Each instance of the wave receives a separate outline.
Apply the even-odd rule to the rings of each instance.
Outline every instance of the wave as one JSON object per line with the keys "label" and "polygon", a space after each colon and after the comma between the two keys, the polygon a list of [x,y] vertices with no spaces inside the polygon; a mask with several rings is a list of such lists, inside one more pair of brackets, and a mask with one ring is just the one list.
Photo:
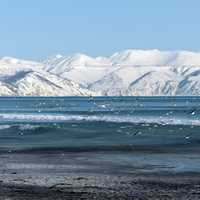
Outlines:
{"label": "wave", "polygon": [[[0,120],[2,125],[0,125],[0,129],[3,129],[10,128],[11,125],[6,125],[4,124],[8,122],[11,123],[35,123],[57,123],[84,122],[101,122],[122,123],[146,123],[151,124],[172,125],[192,125],[199,126],[200,124],[200,120],[198,119],[194,119],[190,117],[166,116],[154,116],[150,115],[148,116],[120,115],[69,115],[71,114],[66,115],[46,114],[0,114]],[[21,129],[31,129],[38,128],[38,126],[25,124],[27,125],[21,125]]]}
{"label": "wave", "polygon": [[0,125],[0,130],[10,129],[12,128],[16,128],[21,131],[28,130],[33,130],[43,127],[47,127],[44,125],[38,125],[24,124],[7,124],[9,125],[5,124],[7,125],[1,124]]}
{"label": "wave", "polygon": [[11,128],[13,126],[11,125],[0,125],[0,130],[7,129]]}

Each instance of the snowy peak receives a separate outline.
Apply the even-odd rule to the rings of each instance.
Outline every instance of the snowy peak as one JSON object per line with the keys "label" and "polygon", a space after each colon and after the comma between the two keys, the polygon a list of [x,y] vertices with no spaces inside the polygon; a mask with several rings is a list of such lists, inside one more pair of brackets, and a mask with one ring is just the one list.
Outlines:
{"label": "snowy peak", "polygon": [[127,50],[125,51],[124,51],[116,53],[110,58],[114,64],[119,65],[129,65],[134,66],[142,65],[146,66],[151,65],[167,65],[168,61],[172,59],[171,58],[173,55],[169,52],[161,52],[158,50]]}
{"label": "snowy peak", "polygon": [[42,70],[44,67],[45,66],[41,63],[33,61],[24,60],[8,57],[2,57],[4,58],[0,59],[0,77],[5,76],[15,75],[17,73],[24,70]]}
{"label": "snowy peak", "polygon": [[94,58],[87,56],[88,55],[78,53],[70,56],[63,56],[59,55],[53,56],[48,59],[43,63],[47,65],[47,66],[51,66],[50,70],[52,67],[56,68],[64,67],[68,68],[85,67],[99,67],[108,66],[112,64],[109,59],[102,57]]}
{"label": "snowy peak", "polygon": [[31,61],[17,59],[15,58],[5,57],[0,60],[0,95],[13,96],[54,96],[83,96],[94,95],[94,93],[84,88],[82,88],[76,83],[72,81],[65,78],[60,77],[56,74],[52,74],[45,70],[45,65],[42,63]]}
{"label": "snowy peak", "polygon": [[161,95],[200,95],[200,52],[180,51],[160,51],[156,49],[150,50],[140,50],[130,49],[124,51],[118,52],[109,57],[98,57],[94,58],[83,54],[74,54],[70,56],[56,55],[50,57],[41,63],[33,61],[24,60],[8,57],[0,58],[0,95],[17,95],[62,96],[69,96],[108,95],[144,96]]}
{"label": "snowy peak", "polygon": [[190,65],[193,66],[197,65],[200,66],[200,52],[180,51],[160,51],[156,49],[152,50],[127,50],[120,52],[116,53],[112,56],[110,58],[113,63],[117,65],[126,65],[137,66],[141,65],[146,66],[150,65],[159,66],[173,65],[178,66],[186,66]]}
{"label": "snowy peak", "polygon": [[195,52],[185,51],[181,51],[177,53],[176,54],[175,58],[171,61],[172,62],[168,64],[170,64],[178,66],[200,66],[200,52]]}
{"label": "snowy peak", "polygon": [[47,66],[46,69],[55,73],[63,73],[71,69],[85,67],[93,67],[91,68],[99,67],[108,69],[112,67],[127,66],[200,66],[200,52],[180,51],[160,51],[156,49],[150,50],[142,50],[131,49],[119,52],[118,52],[109,57],[99,57],[93,58],[84,54],[75,54],[70,56],[66,56],[58,55],[51,57],[43,62]]}
{"label": "snowy peak", "polygon": [[12,64],[17,64],[21,63],[21,60],[15,58],[9,57],[3,57],[0,61],[5,63]]}
{"label": "snowy peak", "polygon": [[106,75],[111,69],[110,68],[112,65],[111,61],[107,58],[102,57],[94,58],[88,56],[84,54],[75,54],[71,56],[64,56],[57,58],[58,57],[53,57],[44,62],[45,66],[45,70],[49,72],[57,75],[64,78],[69,79],[78,83],[86,87],[91,83],[94,82],[99,79]]}
{"label": "snowy peak", "polygon": [[38,62],[34,61],[31,61],[19,59],[10,57],[4,57],[0,59],[0,64],[15,66],[19,65],[23,66],[22,65],[25,67],[26,66],[42,66],[42,64]]}

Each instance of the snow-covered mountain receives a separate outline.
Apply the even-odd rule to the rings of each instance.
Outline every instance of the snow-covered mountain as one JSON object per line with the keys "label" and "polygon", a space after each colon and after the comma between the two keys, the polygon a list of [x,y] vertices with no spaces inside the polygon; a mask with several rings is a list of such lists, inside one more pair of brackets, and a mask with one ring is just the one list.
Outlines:
{"label": "snow-covered mountain", "polygon": [[79,86],[80,85],[72,81],[65,78],[60,77],[45,70],[45,66],[41,63],[34,62],[30,61],[19,60],[14,58],[2,58],[0,61],[0,95],[10,96],[27,96],[25,95],[34,96],[81,96],[94,95],[95,93],[88,90]]}
{"label": "snow-covered mountain", "polygon": [[160,95],[200,95],[200,52],[180,51],[176,51],[172,52],[168,51],[150,50],[125,50],[114,54],[110,57],[101,57],[93,58],[83,54],[76,54],[69,56],[56,55],[50,57],[42,62],[29,61],[6,57],[0,59],[0,95],[13,95],[66,96],[113,95],[121,95],[134,96],[139,95],[143,96]]}
{"label": "snow-covered mountain", "polygon": [[151,65],[158,66],[167,66],[171,65],[176,66],[193,66],[200,65],[200,52],[179,51],[169,52],[171,51],[160,51],[156,49],[154,50],[127,50],[120,52],[118,52],[111,56],[110,58],[112,62],[113,63],[117,65],[130,66],[147,66]]}
{"label": "snow-covered mountain", "polygon": [[74,81],[86,87],[88,86],[88,84],[92,83],[102,78],[108,73],[112,70],[112,62],[107,58],[92,58],[86,55],[82,54],[76,54],[74,55],[64,57],[66,56],[57,55],[52,57],[43,62],[46,66],[45,69],[50,72],[58,75],[61,77],[69,79]]}

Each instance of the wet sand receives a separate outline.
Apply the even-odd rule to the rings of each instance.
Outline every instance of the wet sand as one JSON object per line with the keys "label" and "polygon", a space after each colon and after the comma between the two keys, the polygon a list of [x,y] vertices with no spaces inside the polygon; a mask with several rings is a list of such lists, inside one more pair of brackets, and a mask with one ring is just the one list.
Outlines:
{"label": "wet sand", "polygon": [[106,161],[100,161],[92,159],[96,154],[97,158],[99,153],[91,154],[86,151],[86,154],[72,153],[68,153],[62,150],[63,151],[46,151],[36,152],[32,151],[22,152],[1,152],[0,157],[0,199],[4,200],[41,199],[51,200],[68,199],[118,199],[155,200],[159,199],[164,200],[183,199],[189,199],[193,200],[200,199],[200,173],[196,172],[175,172],[168,169],[163,171],[152,171],[150,166],[146,166],[146,169],[151,169],[145,171],[145,166],[142,168],[131,166],[121,165]]}
{"label": "wet sand", "polygon": [[185,175],[181,174],[177,175],[169,175],[166,177],[162,175],[138,176],[137,177],[133,176],[107,176],[95,175],[87,174],[79,176],[70,174],[71,175],[66,175],[67,177],[65,181],[57,181],[57,183],[50,186],[43,186],[33,185],[26,183],[16,183],[21,179],[22,182],[23,177],[13,178],[13,180],[17,180],[15,184],[13,183],[8,184],[1,182],[0,185],[0,199],[21,199],[45,199],[49,200],[62,199],[142,199],[140,200],[150,199],[154,200],[159,199],[178,199],[192,199],[190,200],[200,199],[200,175],[193,175],[189,174]]}

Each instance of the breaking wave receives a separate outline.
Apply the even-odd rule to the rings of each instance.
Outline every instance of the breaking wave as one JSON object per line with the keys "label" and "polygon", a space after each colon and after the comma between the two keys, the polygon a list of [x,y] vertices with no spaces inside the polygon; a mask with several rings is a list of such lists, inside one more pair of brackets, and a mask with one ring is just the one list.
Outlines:
{"label": "breaking wave", "polygon": [[[132,124],[141,123],[155,124],[168,125],[192,125],[199,126],[200,124],[200,120],[189,117],[165,116],[151,116],[153,115],[146,116],[140,115],[142,116],[126,115],[69,115],[71,114],[66,115],[46,114],[0,114],[0,120],[1,122],[0,129],[5,129],[10,128],[11,125],[4,125],[7,123],[62,123],[83,122],[101,122],[122,123],[134,123]],[[23,129],[33,129],[38,127],[39,126],[26,124],[21,127]]]}

